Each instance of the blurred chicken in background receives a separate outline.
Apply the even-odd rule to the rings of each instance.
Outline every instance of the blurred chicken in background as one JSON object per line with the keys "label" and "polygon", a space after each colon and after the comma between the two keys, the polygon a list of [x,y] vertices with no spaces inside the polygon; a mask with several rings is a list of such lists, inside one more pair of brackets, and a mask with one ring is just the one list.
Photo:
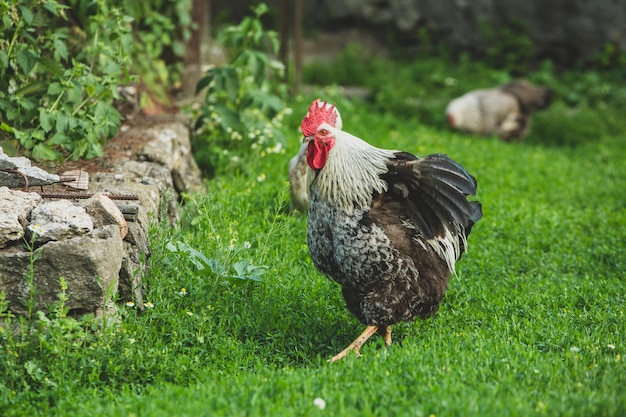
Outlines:
{"label": "blurred chicken in background", "polygon": [[548,108],[551,102],[553,93],[551,89],[534,85],[526,80],[516,80],[495,88],[474,90],[469,92],[462,96],[451,101],[446,108],[446,115],[448,123],[451,127],[468,133],[486,136],[495,134],[505,141],[521,140],[528,134],[531,124],[533,112]]}

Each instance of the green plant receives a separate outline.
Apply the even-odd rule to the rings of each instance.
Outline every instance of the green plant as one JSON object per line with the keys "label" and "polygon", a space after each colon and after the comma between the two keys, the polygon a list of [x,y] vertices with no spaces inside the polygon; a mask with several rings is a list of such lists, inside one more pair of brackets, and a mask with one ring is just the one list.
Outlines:
{"label": "green plant", "polygon": [[245,17],[240,24],[228,27],[218,34],[218,42],[225,47],[229,55],[229,63],[223,66],[211,68],[197,86],[197,94],[206,89],[204,101],[196,115],[195,134],[193,139],[194,153],[205,173],[211,174],[232,168],[239,169],[243,166],[242,157],[250,152],[261,153],[281,152],[284,142],[282,120],[284,115],[289,113],[281,97],[286,92],[280,80],[284,70],[282,64],[270,57],[270,53],[276,53],[278,46],[277,34],[273,31],[264,29],[260,19],[269,9],[263,2],[252,9],[254,16]]}
{"label": "green plant", "polygon": [[[131,0],[105,0],[109,7],[116,8],[123,10],[124,14],[132,18],[132,35],[130,71],[137,76],[141,84],[139,91],[142,106],[148,104],[152,97],[162,103],[170,104],[169,92],[180,85],[183,69],[182,59],[185,53],[185,42],[191,35],[192,24],[191,19],[191,0],[170,1],[156,0],[135,1]],[[65,0],[70,7],[67,12],[71,20],[81,27],[87,26],[94,15],[98,14],[96,2],[88,0]]]}
{"label": "green plant", "polygon": [[592,56],[588,65],[594,68],[606,70],[623,69],[626,64],[626,51],[622,50],[615,42],[607,42],[602,49]]}
{"label": "green plant", "polygon": [[[260,275],[264,273],[267,268],[266,266],[256,265],[246,259],[235,262],[234,258],[239,251],[236,251],[235,245],[231,243],[228,248],[228,252],[223,261],[216,259],[210,259],[201,252],[181,241],[169,241],[166,246],[167,251],[172,255],[183,257],[194,265],[199,271],[203,271],[207,268],[216,278],[225,279],[230,279],[234,281],[261,281]],[[243,248],[247,249],[250,248],[250,242],[244,242]],[[169,263],[174,264],[176,261],[167,259]],[[231,267],[234,273],[230,273]]]}
{"label": "green plant", "polygon": [[[160,101],[166,103],[170,102],[168,95],[170,91],[180,86],[183,73],[183,60],[185,53],[185,42],[190,38],[193,25],[191,13],[192,9],[191,0],[170,1],[156,0],[143,1],[139,2],[132,0],[115,0],[114,2],[134,19],[133,26],[133,34],[134,38],[132,54],[133,58],[132,68],[133,72],[139,75],[142,83],[151,94]],[[142,96],[142,101],[148,100]]]}
{"label": "green plant", "polygon": [[0,143],[21,152],[29,153],[36,159],[50,159],[92,157],[101,155],[103,142],[118,131],[121,117],[112,104],[119,84],[131,80],[128,71],[130,46],[132,39],[130,32],[130,20],[118,9],[109,7],[105,0],[96,0],[97,12],[85,27],[74,26],[67,18],[67,6],[55,0],[29,0],[9,1],[3,0],[0,4],[0,91]]}
{"label": "green plant", "polygon": [[333,84],[347,86],[368,86],[377,75],[382,73],[386,70],[380,59],[373,56],[364,46],[356,44],[348,44],[346,48],[339,52],[336,58],[330,62],[313,62],[303,68],[303,77],[304,83],[318,85],[324,85]]}
{"label": "green plant", "polygon": [[502,25],[496,27],[492,26],[487,23],[482,23],[481,28],[483,33],[490,45],[487,50],[486,55],[486,62],[495,68],[504,69],[516,76],[525,76],[532,67],[534,55],[534,45],[532,40],[528,34],[528,30],[525,23],[516,19],[510,19]]}

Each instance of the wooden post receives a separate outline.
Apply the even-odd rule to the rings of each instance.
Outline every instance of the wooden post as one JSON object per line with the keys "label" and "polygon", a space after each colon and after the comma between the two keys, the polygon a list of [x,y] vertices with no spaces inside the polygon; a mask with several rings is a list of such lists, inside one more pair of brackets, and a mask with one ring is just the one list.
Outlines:
{"label": "wooden post", "polygon": [[280,43],[279,58],[285,69],[283,81],[288,83],[289,77],[288,78],[289,61],[288,63],[289,55],[289,6],[289,0],[280,0],[280,18],[279,41]]}
{"label": "wooden post", "polygon": [[188,96],[195,94],[196,85],[202,75],[202,66],[205,62],[205,54],[203,53],[210,38],[210,16],[211,4],[210,0],[193,0],[191,14],[195,27],[191,32],[191,36],[187,41],[185,46],[184,69],[184,73],[182,87],[184,93]]}
{"label": "wooden post", "polygon": [[295,50],[295,80],[294,93],[298,93],[300,89],[301,83],[302,55],[302,0],[295,0],[294,21]]}

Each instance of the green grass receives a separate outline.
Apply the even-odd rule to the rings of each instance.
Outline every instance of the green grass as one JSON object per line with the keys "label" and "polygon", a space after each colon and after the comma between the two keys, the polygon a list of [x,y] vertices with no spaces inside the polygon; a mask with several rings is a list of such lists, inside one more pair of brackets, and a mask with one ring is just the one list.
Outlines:
{"label": "green grass", "polygon": [[[342,415],[385,416],[618,416],[626,414],[626,255],[626,123],[619,115],[624,109],[581,104],[575,108],[559,99],[551,109],[537,116],[532,134],[525,143],[506,144],[494,138],[479,138],[450,131],[438,117],[446,102],[440,98],[412,115],[385,110],[381,101],[350,102],[327,90],[324,95],[338,102],[345,128],[378,146],[405,150],[421,155],[444,151],[463,164],[477,178],[485,215],[472,232],[468,252],[459,264],[439,312],[431,319],[394,326],[395,345],[386,349],[378,336],[365,345],[360,358],[352,356],[332,365],[326,360],[351,342],[364,327],[346,312],[338,287],[318,273],[311,263],[305,241],[306,215],[289,213],[286,163],[299,147],[297,125],[313,96],[294,98],[286,153],[252,157],[247,171],[207,181],[208,193],[189,197],[180,223],[174,230],[157,224],[152,231],[152,269],[146,277],[147,300],[155,306],[138,315],[134,308],[123,305],[120,326],[90,331],[91,319],[72,327],[68,319],[57,319],[54,325],[36,327],[30,334],[2,332],[0,354],[0,414],[4,416],[45,415],[68,416],[193,416]],[[455,93],[435,83],[419,86],[416,66],[388,74],[396,83],[407,82],[406,96],[393,101],[392,108],[401,108],[414,91]],[[260,267],[240,274],[233,268],[243,262]],[[438,63],[420,63],[429,70],[444,71]],[[313,405],[315,398],[325,399],[324,411]],[[501,77],[483,68],[483,79]],[[260,282],[250,279],[261,271]]]}

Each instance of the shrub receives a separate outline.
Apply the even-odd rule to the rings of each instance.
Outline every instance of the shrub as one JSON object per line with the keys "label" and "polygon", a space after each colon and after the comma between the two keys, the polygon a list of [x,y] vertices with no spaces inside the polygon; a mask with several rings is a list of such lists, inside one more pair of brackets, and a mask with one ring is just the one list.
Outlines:
{"label": "shrub", "polygon": [[123,81],[129,82],[130,49],[132,41],[130,19],[118,9],[109,7],[104,0],[95,1],[97,12],[83,28],[70,21],[66,6],[55,0],[19,0],[0,3],[0,106],[0,144],[39,159],[57,160],[66,157],[76,158],[101,156],[103,142],[118,131],[121,116],[113,106],[113,101],[117,96],[117,86]]}
{"label": "shrub", "polygon": [[278,48],[277,34],[273,31],[263,29],[260,18],[269,10],[264,3],[252,8],[254,16],[244,18],[240,24],[226,28],[218,37],[218,41],[228,52],[230,57],[227,65],[211,68],[198,84],[197,93],[206,89],[204,102],[196,113],[195,133],[193,143],[195,156],[205,173],[210,175],[229,168],[237,169],[242,167],[242,157],[252,150],[257,154],[283,151],[284,137],[282,133],[282,120],[285,113],[289,113],[281,97],[286,93],[281,80],[284,69],[282,64],[270,57],[271,52],[275,54]]}

